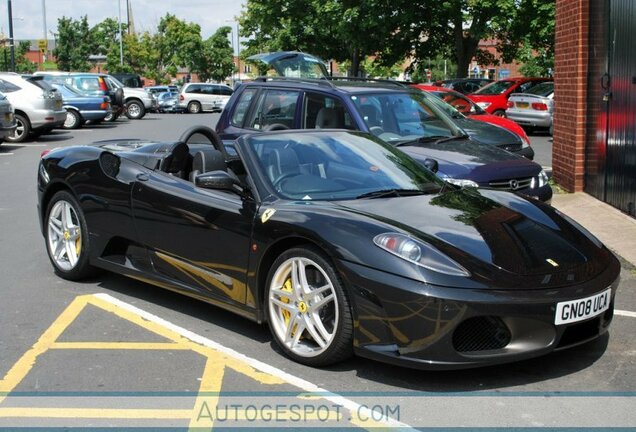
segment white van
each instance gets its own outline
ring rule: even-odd
[[[183,86],[179,96],[179,107],[190,113],[197,113],[205,111],[221,112],[234,91],[228,86],[222,84],[202,83],[188,83]]]

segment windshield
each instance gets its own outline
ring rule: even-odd
[[[365,133],[341,131],[311,132],[303,131],[253,135],[245,138],[245,142],[256,157],[266,182],[283,198],[298,200],[346,200],[353,199],[376,192],[391,191],[397,196],[430,193],[438,193],[443,186],[442,181],[407,155],[376,138]]]
[[[513,81],[496,81],[478,90],[473,94],[484,95],[496,95],[505,93],[505,92],[516,83]]]
[[[553,94],[554,90],[554,82],[542,82],[532,87],[524,92],[527,94],[531,94],[540,96],[547,97]]]
[[[415,140],[422,137],[450,137],[462,133],[452,122],[449,116],[448,108],[459,114],[450,107],[442,107],[438,98],[419,91],[410,92],[387,92],[351,95],[351,99],[372,134],[387,142],[396,143]]]

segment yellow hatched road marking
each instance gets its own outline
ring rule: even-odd
[[[184,345],[186,344],[168,343],[147,343],[125,342],[54,342],[48,349],[87,349],[110,350],[191,350],[191,347]]]
[[[190,420],[190,430],[210,429],[214,422],[213,417],[205,415],[206,411],[225,414],[227,420],[248,420],[245,410],[234,410],[220,409],[219,405],[225,369],[229,368],[262,384],[270,385],[291,384],[303,389],[303,386],[296,383],[283,372],[275,373],[265,372],[269,367],[253,365],[241,357],[210,346],[206,346],[207,342],[195,342],[172,328],[143,316],[145,312],[136,312],[127,308],[93,295],[86,295],[75,298],[29,350],[17,361],[0,382],[0,405],[10,393],[14,390],[32,369],[40,355],[51,349],[60,350],[89,350],[189,350],[207,358],[199,389],[192,409],[130,409],[26,407],[14,407],[0,408],[0,418],[63,418],[128,419],[173,419]],[[84,309],[88,304],[92,305],[165,338],[172,342],[58,342],[57,340]],[[355,425],[365,428],[378,428],[387,427],[386,423],[373,421],[369,418],[359,419],[351,407],[358,405],[343,399],[352,415],[349,419]],[[265,419],[272,414],[281,420],[298,414],[287,409],[275,410],[261,409],[258,418]],[[329,412],[328,420],[342,421],[342,415],[338,410]],[[308,412],[302,416],[308,420],[324,419]],[[325,399],[322,395],[315,399]],[[333,396],[340,401],[339,396]]]

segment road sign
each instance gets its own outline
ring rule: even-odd
[[[37,42],[39,50],[42,52],[46,52],[46,51],[48,47],[48,40],[44,39],[39,39]]]

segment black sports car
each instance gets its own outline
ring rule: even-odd
[[[41,158],[38,175],[39,213],[48,253],[55,270],[62,278],[79,279],[100,267],[213,303],[261,323],[267,320],[275,340],[291,359],[314,366],[334,363],[355,354],[419,368],[459,368],[507,362],[536,356],[589,341],[605,332],[611,322],[620,266],[616,258],[588,232],[546,204],[510,192],[458,187],[444,182],[399,150],[365,133],[329,130],[287,131],[245,135],[226,147],[212,130],[202,127],[190,129],[175,143],[118,140],[53,150]]]

